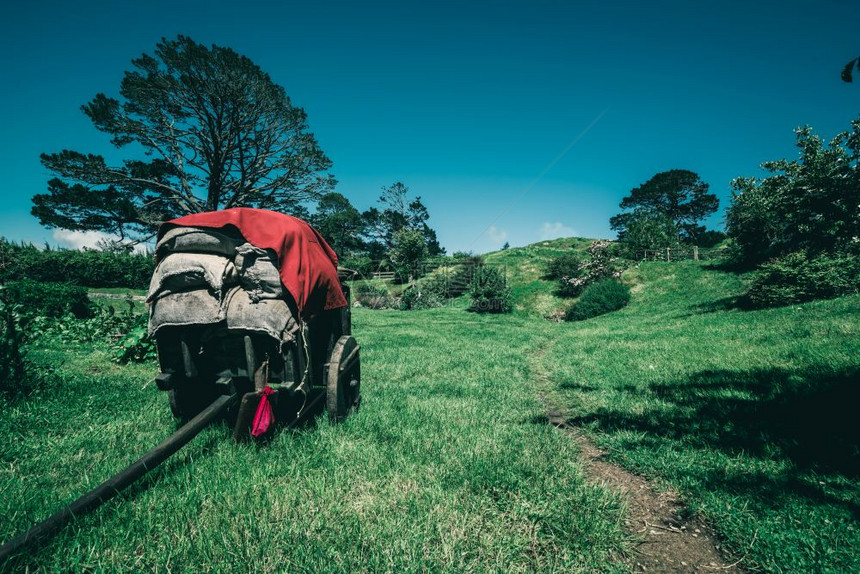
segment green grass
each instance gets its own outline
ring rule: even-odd
[[[554,400],[566,408],[572,424],[584,426],[615,462],[678,489],[691,512],[703,514],[746,566],[770,572],[860,571],[860,451],[860,431],[856,411],[860,396],[860,296],[747,313],[732,308],[733,298],[742,293],[746,279],[690,263],[644,263],[624,276],[633,287],[633,302],[622,311],[574,325],[560,325],[554,329],[543,360],[551,369]]]
[[[14,565],[54,570],[447,571],[625,571],[620,558],[634,546],[621,527],[624,503],[601,487],[585,483],[574,442],[547,424],[544,396],[610,454],[611,460],[679,492],[690,511],[706,518],[745,568],[771,572],[860,571],[860,439],[856,411],[860,396],[860,296],[767,310],[743,311],[733,306],[749,279],[694,262],[639,264],[623,274],[633,296],[628,308],[578,323],[555,324],[541,319],[546,309],[566,303],[553,295],[554,285],[540,279],[544,262],[564,249],[587,247],[588,240],[560,240],[488,255],[487,260],[505,265],[520,307],[512,316],[478,316],[457,307],[411,312],[354,310],[354,327],[362,349],[364,406],[342,426],[321,420],[306,429],[280,432],[268,446],[234,445],[225,426],[212,427],[128,494],[70,526],[42,550]],[[175,429],[165,398],[151,383],[155,365],[117,366],[97,347],[45,347],[35,353],[38,359],[62,365],[33,398],[0,408],[0,503],[0,538],[8,539],[122,468]]]
[[[357,311],[354,316],[356,337],[362,344],[364,406],[341,426],[322,420],[308,429],[281,432],[266,446],[234,445],[227,427],[213,426],[129,493],[70,526],[42,550],[15,564],[51,570],[188,570],[336,572],[469,571],[619,571],[615,558],[624,550],[620,502],[611,494],[584,481],[574,444],[546,424],[525,357],[536,347],[530,324],[519,319],[504,322],[451,309],[409,313]],[[164,398],[150,382],[155,365],[117,367],[97,348],[42,350],[41,360],[66,359],[48,387],[26,401],[5,407],[0,414],[0,432],[4,432],[0,471],[0,537],[8,539],[114,473],[175,429]]]
[[[147,294],[147,290],[143,289],[135,289],[120,287],[91,287],[86,289],[90,293],[100,293],[116,295],[129,295],[144,296]]]
[[[552,258],[566,251],[573,250],[584,251],[593,240],[580,238],[564,238],[542,242],[524,247],[505,250],[488,254],[485,259],[488,264],[500,266],[504,271],[514,298],[516,311],[521,314],[548,317],[562,310],[566,307],[566,300],[556,295],[557,287],[555,282],[542,280],[547,265]]]

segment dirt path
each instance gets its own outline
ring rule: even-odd
[[[741,561],[727,562],[720,550],[720,543],[710,528],[699,517],[684,518],[684,507],[674,492],[659,492],[644,478],[634,474],[606,460],[606,453],[599,449],[575,427],[569,425],[561,412],[551,408],[548,414],[550,423],[570,436],[578,445],[587,464],[586,471],[588,479],[622,494],[628,501],[626,524],[629,533],[639,540],[634,552],[625,560],[635,572],[724,572],[729,573],[744,572],[739,566]]]

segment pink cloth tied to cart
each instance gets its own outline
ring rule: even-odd
[[[273,389],[266,385],[262,392],[262,396],[257,408],[254,419],[251,432],[252,436],[256,438],[267,433],[274,422],[274,415],[269,396],[274,393]]]
[[[303,220],[284,214],[267,210],[251,208],[232,208],[225,210],[192,214],[164,223],[159,230],[158,239],[173,227],[222,228],[228,226],[234,226],[248,242],[258,248],[275,250],[278,257],[278,267],[282,283],[293,298],[302,317],[309,318],[320,312],[347,306],[347,302],[340,285],[337,273],[337,256],[317,230]]]

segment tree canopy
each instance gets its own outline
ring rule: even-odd
[[[675,169],[658,173],[646,182],[631,191],[629,195],[623,198],[619,206],[628,211],[614,216],[610,219],[610,227],[618,233],[619,240],[624,240],[627,234],[635,228],[637,232],[645,228],[649,229],[647,236],[654,236],[654,230],[660,230],[660,234],[671,232],[677,233],[677,239],[686,242],[695,242],[698,235],[706,230],[699,224],[701,220],[717,211],[720,202],[715,194],[708,193],[709,185],[701,180],[698,174],[688,170]]]
[[[739,263],[752,265],[799,250],[807,250],[813,253],[858,252],[860,243],[860,119],[851,122],[851,130],[840,133],[826,145],[808,126],[795,131],[799,157],[790,161],[785,159],[763,163],[762,167],[773,175],[764,178],[740,177],[732,182],[733,192],[732,203],[727,212],[727,233],[735,242]]]
[[[428,256],[443,255],[446,251],[440,246],[435,231],[426,224],[429,217],[428,209],[423,205],[420,195],[414,198],[409,198],[409,188],[401,182],[397,182],[383,189],[378,201],[383,209],[371,208],[363,214],[367,228],[367,234],[372,243],[377,243],[377,250],[391,250],[395,244],[395,234],[402,230],[415,230],[420,231],[426,242]]]
[[[117,99],[101,93],[81,108],[97,129],[110,135],[112,144],[130,154],[120,165],[110,165],[102,156],[68,150],[40,156],[43,164],[55,175],[48,183],[48,192],[34,196],[32,212],[44,226],[78,230],[96,230],[114,234],[125,240],[149,237],[162,221],[184,214],[242,206],[272,209],[288,213],[301,209],[301,203],[319,198],[335,184],[332,176],[326,173],[331,164],[307,126],[305,111],[293,105],[285,91],[249,59],[226,47],[202,45],[183,35],[174,40],[161,39],[152,55],[146,54],[132,61],[133,69],[124,73]]]
[[[338,255],[356,252],[364,249],[364,242],[362,238],[365,228],[362,216],[346,197],[336,192],[330,192],[321,197],[314,214],[307,219],[323,236]]]

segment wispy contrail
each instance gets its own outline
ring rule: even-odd
[[[469,249],[502,217],[509,211],[511,207],[525,195],[531,188],[535,186],[550,169],[588,132],[607,112],[610,108],[606,108],[571,142],[515,199],[508,204],[502,212],[477,236],[469,246]]]

